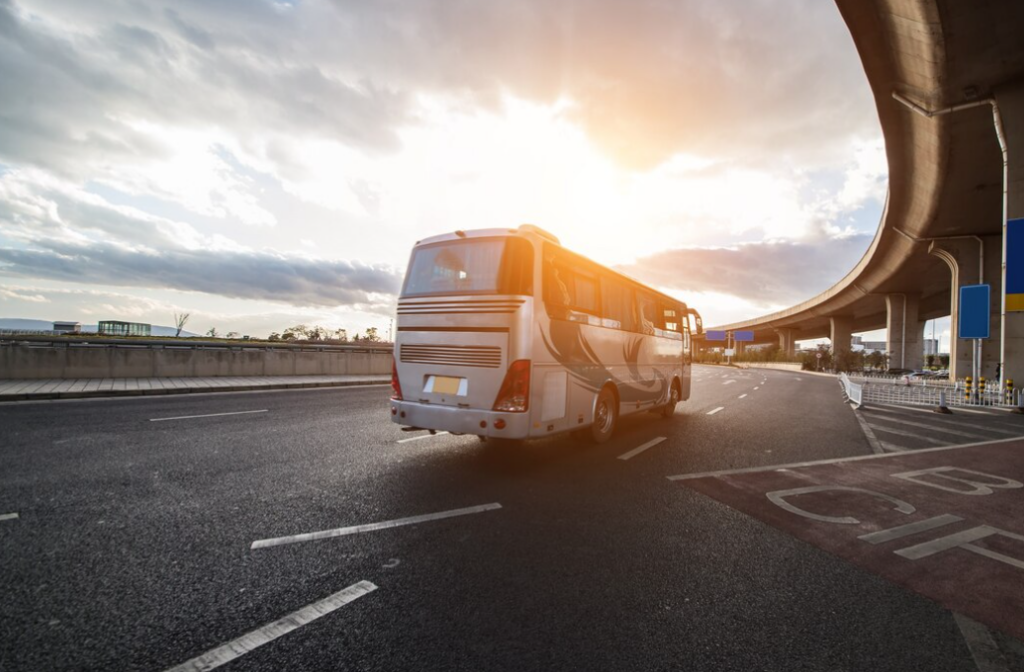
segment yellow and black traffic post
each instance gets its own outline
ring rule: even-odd
[[[964,398],[966,402],[970,402],[972,397],[972,383],[973,381],[971,376],[967,376],[965,380],[965,396]]]
[[[1005,382],[1005,403],[1011,406],[1014,402],[1013,395],[1013,379],[1007,378]]]
[[[978,396],[980,403],[985,404],[985,399],[986,379],[983,377],[979,377],[978,384]]]

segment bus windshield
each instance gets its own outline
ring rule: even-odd
[[[515,237],[494,237],[448,241],[417,247],[413,252],[402,293],[402,297],[465,294],[507,294],[532,295],[532,278],[533,258],[532,247],[528,241]]]

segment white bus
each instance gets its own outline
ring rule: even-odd
[[[392,421],[410,428],[510,439],[536,438],[576,430],[601,444],[610,438],[621,415],[652,410],[670,418],[678,402],[689,399],[691,383],[691,316],[700,334],[700,316],[683,303],[563,248],[555,236],[526,224],[516,229],[486,229],[452,233],[424,239],[414,247],[398,304],[393,372]]]

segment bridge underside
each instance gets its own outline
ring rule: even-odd
[[[1010,0],[964,3],[953,0],[836,0],[860,54],[875,100],[885,141],[890,178],[888,199],[880,228],[867,253],[851,272],[828,291],[790,309],[716,329],[755,331],[755,343],[776,342],[789,352],[797,339],[830,338],[836,351],[850,349],[850,333],[887,328],[890,366],[922,367],[923,322],[948,315],[952,317],[951,374],[961,377],[970,373],[972,343],[955,338],[960,286],[986,283],[992,287],[991,338],[982,345],[981,374],[1024,379],[1024,312],[1003,313],[1003,232],[1006,219],[1024,218],[1024,40],[1018,35],[1024,23],[1024,2]],[[1002,123],[997,125],[993,111],[997,106]],[[1006,149],[1001,144],[996,128],[1001,127]]]

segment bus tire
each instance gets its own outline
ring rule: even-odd
[[[670,392],[669,402],[661,408],[661,414],[663,418],[671,418],[674,414],[676,407],[680,400],[681,394],[679,383],[677,380],[673,380]]]
[[[609,387],[605,387],[599,392],[595,403],[594,420],[590,428],[590,437],[592,442],[596,444],[602,444],[610,440],[617,424],[618,412],[618,406],[615,394]]]

